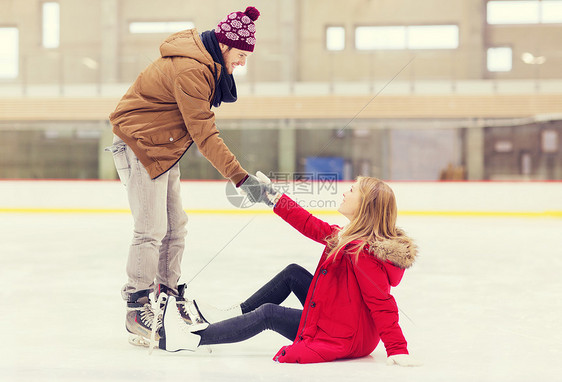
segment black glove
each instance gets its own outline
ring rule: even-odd
[[[240,189],[246,193],[250,201],[254,203],[262,202],[271,207],[273,204],[267,196],[267,187],[272,187],[261,181],[255,176],[249,174],[245,181],[240,185]]]

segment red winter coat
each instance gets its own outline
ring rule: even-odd
[[[296,338],[292,345],[282,347],[273,359],[282,363],[308,363],[325,362],[345,358],[356,358],[370,355],[381,339],[389,356],[399,354],[408,354],[406,341],[398,323],[398,311],[396,303],[390,292],[390,287],[398,285],[406,269],[413,264],[417,251],[415,244],[401,230],[399,238],[375,242],[360,253],[358,260],[345,248],[338,252],[335,262],[331,259],[327,260],[327,247],[323,252],[308,292]],[[306,236],[322,244],[326,244],[326,238],[341,228],[329,224],[313,216],[284,194],[274,208],[274,212]]]

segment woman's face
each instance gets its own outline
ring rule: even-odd
[[[341,204],[338,209],[338,213],[339,212],[350,220],[354,217],[360,206],[361,200],[361,195],[359,189],[359,185],[356,181],[351,187],[349,191],[344,192],[343,196],[343,200]]]

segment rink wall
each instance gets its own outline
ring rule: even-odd
[[[550,217],[562,218],[562,182],[389,182],[396,195],[400,214],[404,215],[481,216]],[[13,180],[0,180],[0,213],[129,213],[125,188],[117,181]],[[185,208],[189,213],[216,214],[245,214],[270,213],[265,206],[255,205],[248,208],[238,208],[229,202],[228,193],[232,194],[232,189],[227,190],[227,181],[182,181],[182,195]],[[282,185],[289,195],[304,207],[315,213],[334,213],[342,199],[342,193],[349,188],[351,182],[340,182],[328,184],[313,182],[305,185],[289,184]]]

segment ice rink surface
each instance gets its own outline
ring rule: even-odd
[[[288,341],[276,333],[265,332],[244,343],[212,346],[212,354],[207,351],[168,353],[156,349],[150,357],[145,349],[129,346],[124,325],[125,305],[120,296],[120,289],[125,280],[125,261],[132,230],[132,218],[126,213],[81,214],[47,213],[0,213],[0,271],[2,306],[0,325],[4,332],[0,353],[0,381],[369,381],[558,381],[562,372],[562,238],[562,219],[551,218],[435,217],[399,216],[399,224],[418,242],[421,257],[393,293],[401,310],[400,321],[412,355],[425,363],[419,368],[386,367],[386,353],[382,344],[367,358],[312,365],[276,364],[271,357]],[[189,294],[219,306],[228,306],[243,300],[288,264],[297,262],[313,272],[322,250],[321,246],[303,237],[275,215],[192,214],[190,218],[182,281],[189,282]],[[318,215],[329,222],[343,224],[345,218],[335,215]],[[293,296],[285,304],[298,307],[298,301]]]

